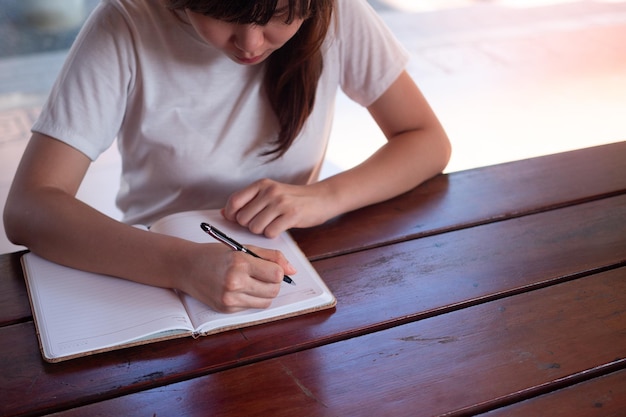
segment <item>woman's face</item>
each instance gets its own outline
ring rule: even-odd
[[[254,65],[262,62],[274,51],[281,47],[294,36],[302,24],[303,19],[295,18],[290,23],[286,23],[288,9],[279,7],[274,16],[266,25],[261,26],[253,24],[241,24],[223,21],[186,9],[185,11],[191,24],[200,37],[208,43],[219,49],[237,63],[245,65]]]

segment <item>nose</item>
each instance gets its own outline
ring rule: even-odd
[[[258,54],[264,42],[264,38],[263,27],[251,24],[239,25],[234,35],[234,41],[235,47],[245,53],[253,55]]]

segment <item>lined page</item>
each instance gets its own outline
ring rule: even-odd
[[[72,269],[48,261],[32,253],[27,253],[23,259],[32,303],[37,323],[44,356],[49,359],[80,354],[88,351],[105,349],[113,346],[126,344],[164,331],[179,330],[189,333],[192,329],[190,321],[175,291],[140,284],[125,280]]]

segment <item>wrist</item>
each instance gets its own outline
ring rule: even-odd
[[[341,180],[336,176],[325,179],[319,182],[309,185],[314,188],[315,199],[317,208],[316,212],[322,217],[318,223],[322,223],[347,211],[350,211],[346,193],[341,185]]]
[[[149,261],[152,267],[148,268],[153,274],[151,278],[157,286],[175,289],[186,292],[190,289],[185,286],[189,281],[185,278],[192,275],[195,264],[195,252],[200,244],[171,236],[163,235],[158,235],[158,239],[157,246],[154,251],[155,259]]]
[[[328,215],[326,220],[359,208],[367,204],[366,198],[368,194],[360,187],[361,182],[354,168],[337,174],[331,177],[325,179],[316,184],[321,189],[320,193],[322,197],[319,204]]]

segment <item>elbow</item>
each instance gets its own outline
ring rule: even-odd
[[[432,153],[434,159],[433,164],[435,171],[434,175],[442,173],[446,168],[451,158],[452,152],[452,146],[450,141],[447,135],[442,128],[441,131],[436,137],[437,138],[434,145],[435,149]]]
[[[15,209],[14,204],[12,204],[10,200],[7,200],[3,213],[3,220],[4,228],[6,236],[10,242],[16,245],[23,245],[23,241],[22,237],[21,228],[22,221],[19,214],[19,211]]]
[[[450,161],[452,154],[452,145],[449,139],[445,133],[443,134],[442,145],[442,162],[441,171],[439,172],[443,172],[448,165]]]
[[[25,204],[20,196],[16,195],[15,188],[13,186],[7,198],[3,212],[3,222],[6,236],[10,242],[16,245],[29,246],[27,237],[29,236],[28,229],[29,222],[28,221],[31,211],[28,204]]]

